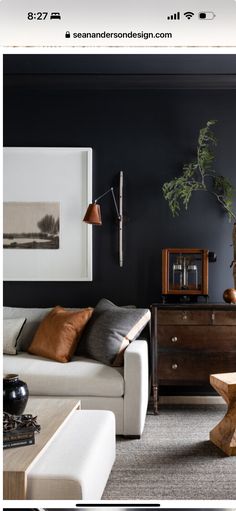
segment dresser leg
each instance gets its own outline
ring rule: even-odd
[[[159,398],[158,389],[158,385],[153,385],[153,403],[154,411],[154,415],[157,415],[159,412]]]

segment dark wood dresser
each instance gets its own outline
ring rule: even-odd
[[[152,304],[151,309],[152,316],[151,327],[152,371],[152,379],[154,406],[154,413],[158,412],[159,385],[205,385],[209,383],[209,375],[213,373],[236,372],[236,305],[218,304],[180,304],[176,305],[166,304]]]

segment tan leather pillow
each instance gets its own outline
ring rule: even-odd
[[[85,326],[93,313],[93,308],[87,308],[76,312],[68,311],[59,306],[53,308],[40,324],[28,349],[29,353],[54,360],[60,362],[69,362],[75,351],[78,341],[78,339],[81,335]]]

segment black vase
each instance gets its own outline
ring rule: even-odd
[[[11,374],[4,376],[3,383],[3,411],[15,415],[20,415],[24,412],[28,399],[29,393],[28,389],[27,384],[19,379],[18,375]]]

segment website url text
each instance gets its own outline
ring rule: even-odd
[[[130,32],[110,32],[104,31],[102,32],[73,32],[73,38],[97,39],[107,39],[105,38],[114,39],[137,39],[135,38],[147,40],[149,39],[166,38],[172,38],[172,32],[156,32],[158,33],[139,31],[141,32],[128,31]]]

